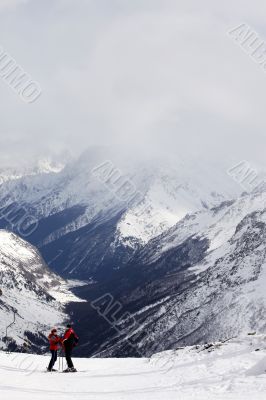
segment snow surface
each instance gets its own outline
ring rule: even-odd
[[[71,280],[66,280],[68,281],[63,282],[49,290],[49,294],[62,304],[67,304],[71,302],[85,302],[87,301],[78,297],[73,293],[69,290],[78,287],[87,285],[89,282],[85,281]]]
[[[218,343],[207,345],[188,347],[178,350],[159,353],[150,358],[134,359],[74,359],[74,363],[79,372],[74,374],[49,373],[44,372],[50,357],[16,353],[8,354],[0,352],[0,391],[2,399],[23,400],[40,400],[49,398],[78,400],[82,399],[119,400],[159,400],[163,399],[188,400],[192,399],[203,400],[247,400],[251,399],[256,400],[265,399],[266,383],[266,337],[262,335],[254,335],[231,340],[225,343]]]

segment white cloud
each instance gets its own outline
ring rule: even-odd
[[[243,6],[243,0],[234,2],[192,1],[104,0],[100,2],[80,0],[56,0],[52,2],[29,2],[15,12],[2,12],[0,16],[0,35],[4,45],[22,66],[42,85],[43,95],[35,105],[23,105],[1,81],[2,123],[1,134],[3,143],[7,135],[19,141],[19,147],[29,143],[34,148],[49,146],[58,148],[67,146],[81,150],[87,145],[94,143],[140,143],[149,152],[152,148],[188,152],[194,146],[200,151],[212,151],[218,158],[229,152],[248,159],[264,160],[263,148],[266,123],[264,119],[264,100],[266,85],[266,74],[226,35],[229,28],[246,21],[266,39],[266,33],[263,22],[266,9],[266,4],[256,0]]]
[[[0,0],[0,11],[4,9],[8,9],[16,7],[19,5],[24,4],[25,4],[30,0]]]

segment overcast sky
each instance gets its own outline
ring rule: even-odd
[[[181,152],[186,155],[200,153],[214,157],[223,157],[231,155],[240,160],[247,159],[261,164],[265,163],[266,127],[266,72],[228,36],[227,31],[244,22],[257,31],[261,39],[266,41],[265,15],[266,1],[218,0],[41,0],[0,0],[0,44],[41,86],[43,93],[37,101],[31,104],[24,103],[0,78],[1,121],[0,128],[0,152],[2,160],[10,160],[19,154],[23,157],[30,157],[31,152],[60,151],[66,148],[78,152],[93,144],[113,144],[120,149],[127,145],[137,145],[144,151]]]

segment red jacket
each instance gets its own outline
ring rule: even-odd
[[[68,328],[70,329],[67,329],[62,340],[63,345],[70,345],[68,346],[73,347],[77,344],[78,338],[78,337],[74,331],[73,328]]]
[[[61,340],[59,336],[53,333],[50,333],[48,337],[50,345],[50,350],[58,350],[58,346],[60,342],[61,344]]]

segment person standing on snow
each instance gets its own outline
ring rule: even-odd
[[[48,338],[50,345],[51,358],[47,371],[51,372],[56,370],[53,368],[55,363],[57,359],[57,355],[58,347],[61,342],[61,338],[57,335],[57,329],[55,328],[53,329],[52,329],[50,334],[49,334]]]
[[[77,372],[77,371],[74,367],[71,357],[72,352],[73,348],[77,345],[79,339],[75,332],[74,331],[71,324],[67,324],[67,329],[62,340],[62,344],[65,352],[65,355],[68,367],[64,372]]]

